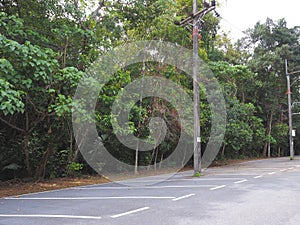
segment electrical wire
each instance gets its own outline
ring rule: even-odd
[[[230,22],[222,16],[217,12],[215,10],[216,15],[219,17],[225,22],[229,25],[236,30],[240,32],[244,35],[247,33],[241,29],[237,26]]]
[[[245,31],[241,31],[243,30],[241,29],[237,26],[233,24],[224,18],[225,17],[220,16],[221,19],[223,20],[233,28],[242,33],[242,34],[246,34],[246,32]]]

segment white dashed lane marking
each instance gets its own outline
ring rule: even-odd
[[[58,218],[75,219],[97,219],[95,220],[101,219],[101,217],[91,216],[84,216],[66,215],[54,215],[38,214],[34,215],[18,214],[0,214],[0,217],[8,217],[17,218],[15,217],[24,218]]]
[[[176,185],[172,186],[144,186],[136,187],[138,186],[126,187],[94,187],[90,188],[86,187],[82,188],[78,187],[77,188],[73,188],[71,189],[82,190],[103,190],[108,189],[112,190],[127,189],[125,190],[134,189],[160,189],[177,188],[204,188],[213,187],[216,185],[177,185],[179,186]]]
[[[242,183],[247,182],[247,179],[245,179],[238,181],[234,182],[235,184],[239,184]]]
[[[173,199],[176,197],[162,196],[122,196],[116,197],[118,196],[115,196],[111,197],[56,197],[50,198],[52,197],[38,198],[29,198],[25,197],[21,198],[11,197],[5,198],[3,199],[10,200],[100,200],[119,199]]]
[[[172,199],[172,201],[176,201],[180,200],[194,196],[196,194],[190,194],[188,195],[183,196],[176,198]]]
[[[238,177],[234,178],[220,177],[221,178],[217,177],[206,178],[200,177],[202,178],[198,178],[182,179],[171,179],[167,180],[161,179],[152,179],[146,180],[128,181],[124,182],[124,184],[132,185],[130,184],[135,183],[140,183],[157,182],[168,182],[185,181],[193,181],[198,182],[207,181],[211,181],[228,180],[232,180],[243,179]]]
[[[238,173],[216,174],[219,176],[213,177],[208,177],[196,179],[197,178],[187,179],[188,178],[180,179],[175,179],[165,180],[161,179],[162,183],[163,182],[190,181],[195,182],[196,185],[173,185],[151,186],[133,186],[123,187],[89,186],[73,188],[70,189],[90,190],[117,189],[123,189],[127,190],[132,189],[162,189],[185,188],[206,188],[212,191],[224,188],[228,186],[230,187],[232,183],[236,184],[240,184],[248,181],[252,179],[256,179],[264,177],[267,173],[268,175],[279,174],[279,171],[284,172],[300,168],[300,165],[290,165],[290,168],[247,168],[251,171],[241,171],[242,173]],[[39,198],[29,197],[21,197],[27,195],[23,195],[20,197],[8,197],[2,199],[9,200],[19,200],[23,201],[28,200],[107,200],[112,199],[119,200],[134,199],[146,200],[149,199],[169,199],[173,201],[178,201],[186,199],[196,195],[195,193],[179,196],[181,197],[167,196],[108,196],[100,197],[102,196],[80,197],[43,197]],[[71,215],[64,215],[56,214],[52,215],[42,214],[0,214],[0,218],[52,218],[71,219],[94,220],[99,220],[103,218],[99,216]],[[132,210],[128,211],[118,214],[112,215],[112,212],[109,217],[113,219],[145,211],[150,209],[150,207],[145,207]],[[231,182],[231,184],[223,185],[211,185],[210,186],[211,182],[209,182],[202,184],[197,182],[204,182],[202,181],[218,181]],[[132,181],[135,183],[149,182],[149,180]],[[252,177],[250,178],[243,178],[247,175]],[[30,195],[39,194],[40,193],[34,193]],[[52,192],[57,192],[60,190],[56,190]],[[217,177],[222,175],[224,177]],[[159,181],[154,179],[153,179],[153,181]],[[131,183],[130,181],[127,183]]]
[[[215,190],[220,189],[226,187],[226,185],[221,185],[219,186],[215,186],[217,187],[210,188],[210,190]]]
[[[142,211],[150,209],[150,207],[144,207],[142,208],[141,208],[134,210],[126,212],[119,214],[117,214],[110,217],[112,218],[116,218],[128,215]]]

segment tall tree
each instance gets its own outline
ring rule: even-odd
[[[288,28],[285,20],[274,21],[268,18],[265,23],[258,22],[255,27],[247,31],[247,36],[240,41],[240,49],[248,51],[248,64],[252,71],[258,74],[257,78],[260,83],[261,81],[261,87],[253,91],[253,97],[257,108],[262,110],[260,112],[265,124],[266,134],[269,137],[266,141],[265,146],[263,151],[263,155],[266,156],[267,152],[270,153],[271,144],[273,139],[272,135],[272,128],[274,124],[283,123],[288,122],[282,117],[282,113],[287,107],[286,94],[286,82],[284,60],[299,57],[295,54],[299,49],[299,27]]]
[[[11,152],[11,141],[15,139],[21,156],[18,160],[14,157],[7,158],[1,162],[0,169],[15,164],[27,169],[27,175],[44,176],[46,167],[52,155],[57,153],[60,148],[63,152],[67,149],[70,156],[64,164],[67,165],[75,160],[78,151],[73,143],[71,124],[71,115],[72,99],[77,83],[83,75],[80,71],[85,69],[95,59],[99,52],[104,51],[111,46],[106,34],[107,30],[101,29],[99,24],[103,24],[103,28],[108,28],[109,19],[105,12],[112,6],[101,1],[90,15],[86,13],[89,1],[61,1],[57,0],[39,1],[28,0],[20,1],[1,1],[0,24],[1,35],[0,66],[1,70],[0,75],[1,90],[0,95],[0,123],[5,129],[0,132],[6,141],[1,147],[1,157]],[[111,27],[115,29],[116,25]]]

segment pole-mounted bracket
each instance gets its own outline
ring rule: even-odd
[[[175,21],[174,24],[177,25],[181,26],[185,26],[193,22],[195,18],[198,22],[199,22],[203,23],[204,21],[202,19],[205,15],[212,11],[216,9],[215,5],[212,4],[207,7],[206,7],[199,11],[194,14],[191,15],[185,19],[184,19],[180,21]],[[212,2],[214,2],[213,0]]]
[[[208,2],[204,1],[202,1],[203,9],[195,13],[190,15],[190,16],[186,18],[181,20],[182,21],[175,21],[174,24],[177,25],[181,26],[185,26],[191,23],[196,20],[198,24],[200,22],[201,24],[205,22],[202,19],[205,15],[214,10],[215,10],[216,6],[216,1],[214,0],[212,0],[210,4]],[[217,15],[219,15],[218,13]],[[194,23],[193,25],[195,25]]]

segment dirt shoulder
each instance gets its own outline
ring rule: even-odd
[[[100,176],[84,176],[86,177],[72,178],[59,178],[50,180],[38,181],[27,181],[16,179],[4,182],[0,182],[0,198],[10,196],[18,196],[18,195],[31,193],[47,191],[65,188],[95,184],[106,183],[110,181]]]
[[[0,182],[0,198],[5,197],[12,196],[16,196],[24,194],[39,192],[54,190],[59,189],[72,187],[89,185],[96,184],[101,184],[110,182],[110,180],[99,175],[97,176],[85,176],[74,178],[69,177],[67,178],[60,178],[48,180],[40,181],[32,181],[16,179],[4,182]],[[218,161],[214,162],[211,166],[224,166],[238,163],[247,161],[251,160],[226,160],[222,161]],[[122,176],[122,179],[132,178],[133,176],[129,174]],[[188,170],[193,168],[185,168],[182,170]],[[146,174],[149,175],[155,175],[153,174]]]

